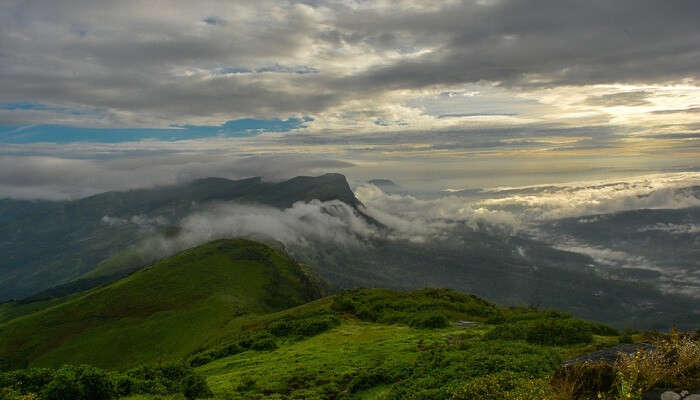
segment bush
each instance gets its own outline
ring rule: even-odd
[[[574,364],[563,367],[554,374],[551,384],[558,399],[567,399],[571,400],[580,399],[591,399],[596,398],[599,393],[607,393],[611,391],[616,378],[616,374],[612,365],[605,363],[582,363],[578,364]]]
[[[5,388],[0,388],[0,400],[37,400],[39,399],[37,395],[33,393],[25,394],[20,394],[18,391],[8,387],[3,387]]]
[[[189,374],[183,381],[183,393],[185,397],[189,400],[212,397],[213,395],[207,384],[205,380],[202,376],[195,374]]]
[[[417,316],[411,320],[409,325],[413,327],[422,328],[433,329],[440,328],[444,328],[450,325],[448,318],[444,315],[439,313],[435,313],[433,314],[429,314],[421,315]]]
[[[144,366],[121,373],[109,373],[96,367],[67,365],[57,369],[27,369],[0,374],[0,387],[7,388],[0,393],[0,400],[36,400],[39,393],[42,400],[107,400],[137,394],[170,394],[181,393],[203,397],[209,392],[205,381],[190,368],[182,365]]]
[[[96,399],[105,400],[115,398],[117,393],[113,382],[105,371],[89,366],[65,366],[57,370],[52,379],[44,388],[42,397],[48,400],[62,400],[66,399],[83,400],[92,400]]]
[[[270,337],[261,337],[252,342],[250,346],[251,349],[259,351],[265,351],[274,350],[278,348],[276,341]]]
[[[499,400],[503,399],[505,392],[512,390],[515,386],[515,381],[519,377],[511,372],[505,372],[501,373],[493,374],[475,378],[462,384],[448,390],[451,399],[456,400],[469,400],[473,399],[488,400]]]
[[[450,320],[465,319],[480,321],[501,317],[500,311],[492,304],[475,296],[462,294],[452,290],[444,289],[427,289],[410,292],[398,292],[381,289],[355,289],[336,294],[331,307],[335,312],[351,313],[364,321],[392,324],[401,324],[427,328],[434,327],[438,328],[447,326]]]
[[[589,322],[590,327],[593,334],[604,336],[618,336],[620,333],[616,329],[609,326],[601,323]]]
[[[687,337],[682,337],[674,331],[670,336],[658,339],[653,342],[655,349],[650,351],[638,351],[634,354],[620,355],[615,364],[618,378],[617,382],[618,392],[621,396],[647,390],[660,385],[670,387],[696,387],[700,385],[700,343]]]
[[[551,398],[551,391],[547,379],[543,378],[532,378],[506,371],[475,378],[466,382],[454,385],[448,389],[449,400],[470,400],[474,399],[485,400],[539,400]]]
[[[508,323],[497,327],[484,336],[488,340],[500,339],[507,340],[524,340],[530,343],[542,345],[555,345],[559,346],[592,342],[592,334],[590,325],[583,321],[571,318],[566,319],[557,319],[525,320],[512,323]]]
[[[298,319],[285,319],[273,322],[266,328],[270,333],[278,337],[295,336],[307,337],[319,334],[339,325],[340,321],[335,315],[328,314],[324,315],[319,315]]]
[[[592,335],[590,325],[582,321],[574,319],[565,319],[563,320],[544,320],[535,322],[531,327],[527,333],[526,339],[528,342],[543,345],[566,345],[592,342]]]
[[[40,393],[43,387],[45,386],[53,379],[54,371],[46,368],[28,368],[30,369],[18,370],[0,374],[0,387],[12,388],[20,393]]]

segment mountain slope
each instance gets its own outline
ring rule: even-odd
[[[226,325],[236,317],[274,311],[302,304],[321,296],[322,290],[304,268],[284,255],[264,245],[246,240],[218,240],[180,253],[109,285],[90,290],[52,307],[14,319],[0,326],[0,368],[14,368],[26,366],[55,366],[66,362],[91,364],[103,367],[118,368],[146,362],[178,360],[194,350],[224,334]]]
[[[548,398],[549,377],[563,359],[597,348],[616,344],[619,340],[615,331],[602,325],[579,320],[561,312],[536,310],[531,308],[501,308],[477,297],[443,289],[426,289],[409,292],[398,292],[385,289],[354,289],[289,309],[273,313],[242,316],[227,323],[215,341],[210,340],[179,359],[204,376],[217,399],[250,399],[269,398],[292,399],[450,399],[482,398],[482,388],[503,395],[497,398]],[[148,388],[144,392],[135,387],[138,394],[127,399],[182,399],[181,395],[166,396]],[[119,341],[109,344],[117,349],[128,349],[132,342]],[[102,352],[103,348],[80,348],[84,352]],[[72,354],[64,354],[64,361],[73,361]],[[138,365],[123,363],[124,368],[134,368]],[[453,324],[461,320],[473,321],[469,323]]]
[[[117,192],[109,192],[73,201],[40,201],[0,200],[0,253],[4,256],[0,262],[0,301],[25,297],[57,285],[68,282],[92,270],[97,264],[124,249],[156,233],[168,234],[181,218],[214,202],[233,201],[243,203],[252,203],[285,208],[298,201],[323,200],[341,200],[353,206],[359,205],[343,174],[327,174],[317,177],[298,177],[279,183],[262,182],[259,177],[234,181],[221,178],[199,179],[187,184]]]

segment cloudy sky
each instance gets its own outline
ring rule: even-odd
[[[372,178],[390,178],[409,188],[434,190],[523,185],[700,171],[700,2],[693,0],[538,0],[410,1],[405,0],[211,1],[0,0],[0,197],[75,197],[111,189],[171,183],[202,176],[244,177],[258,174],[270,179],[338,170],[357,183]]]

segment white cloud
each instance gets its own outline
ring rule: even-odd
[[[700,185],[700,173],[681,173],[659,174],[641,176],[622,180],[617,179],[604,181],[584,182],[575,182],[566,184],[517,188],[503,188],[491,191],[493,198],[484,200],[480,203],[487,207],[498,209],[518,208],[531,220],[541,220],[609,213],[646,208],[655,209],[675,209],[700,206],[700,196],[692,187]]]

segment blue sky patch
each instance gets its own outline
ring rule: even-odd
[[[31,143],[48,142],[55,143],[88,142],[114,143],[147,140],[155,140],[172,141],[198,139],[210,137],[252,137],[267,132],[287,132],[305,127],[307,123],[313,121],[312,117],[293,118],[283,119],[260,119],[248,118],[231,120],[221,125],[187,125],[156,129],[140,128],[91,128],[44,124],[38,125],[0,125],[0,143]]]
[[[219,17],[215,16],[211,16],[204,18],[202,21],[209,25],[219,25],[224,23],[226,21],[225,20]]]
[[[39,103],[25,101],[27,102],[16,102],[3,104],[1,108],[4,110],[29,110],[50,111],[54,111],[61,110],[59,108]]]

